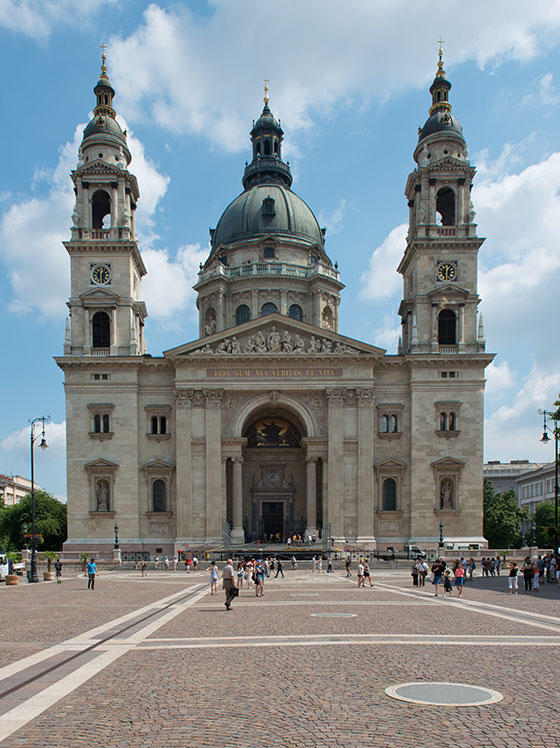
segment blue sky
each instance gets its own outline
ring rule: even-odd
[[[255,0],[226,0],[147,3],[137,0],[0,0],[0,49],[6,85],[0,131],[4,143],[0,187],[0,305],[3,357],[1,370],[0,473],[29,475],[29,418],[49,414],[48,450],[37,455],[36,480],[57,496],[65,497],[64,396],[61,373],[52,358],[62,354],[70,262],[60,242],[69,237],[73,199],[70,177],[84,125],[91,116],[102,42],[107,44],[108,63],[119,121],[127,128],[141,195],[138,214],[139,237],[148,273],[142,289],[149,311],[146,332],[149,350],[153,355],[197,337],[193,282],[208,249],[208,229],[215,226],[224,208],[240,192],[244,161],[250,157],[249,129],[262,108],[263,78],[270,78],[270,106],[286,130],[284,156],[291,161],[295,191],[309,204],[327,230],[327,252],[339,265],[344,283],[340,332],[396,352],[401,279],[395,271],[403,251],[407,209],[403,192],[417,138],[417,127],[426,120],[440,36],[445,39],[444,54],[454,113],[462,123],[471,161],[477,168],[474,197],[480,236],[488,237],[481,250],[479,284],[488,350],[498,354],[487,375],[485,459],[551,461],[553,447],[540,444],[541,424],[536,408],[551,406],[560,391],[558,315],[560,191],[560,4],[504,0],[438,3],[425,0],[284,0],[278,7]]]

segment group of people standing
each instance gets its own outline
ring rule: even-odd
[[[540,555],[536,558],[526,557],[520,569],[515,561],[510,562],[509,566],[508,581],[508,590],[509,594],[518,594],[518,574],[520,571],[524,580],[524,592],[539,591],[541,582],[552,583],[560,583],[560,557],[552,552],[543,557]]]
[[[468,575],[469,563],[463,558],[456,560],[452,566],[448,566],[444,559],[436,559],[431,568],[433,576],[432,582],[435,590],[435,596],[438,596],[440,584],[443,584],[444,592],[445,596],[453,596],[453,586],[457,591],[458,597],[463,597],[463,588],[464,584],[467,579],[472,579],[472,568],[470,578]]]

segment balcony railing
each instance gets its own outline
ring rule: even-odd
[[[455,227],[438,227],[437,230],[437,235],[440,236],[456,236],[457,231]]]
[[[458,346],[456,345],[439,345],[439,353],[447,355],[452,354],[457,354],[458,352]]]
[[[110,348],[92,348],[92,356],[102,357],[105,356],[109,356],[110,354]]]
[[[305,278],[310,278],[316,276],[323,276],[338,280],[339,276],[339,271],[320,263],[310,266],[297,265],[289,263],[267,262],[260,262],[247,264],[236,267],[230,267],[219,264],[205,271],[199,272],[199,282],[206,281],[214,277],[219,276],[227,278],[233,278],[257,276],[287,276]]]

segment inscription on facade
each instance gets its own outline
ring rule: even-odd
[[[340,377],[342,374],[342,368],[317,367],[319,368],[303,368],[240,368],[218,369],[214,368],[205,370],[208,378],[225,378],[229,379],[244,378],[286,378],[297,377],[328,378]]]

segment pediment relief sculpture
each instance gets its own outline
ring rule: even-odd
[[[242,354],[281,353],[304,354],[358,354],[359,350],[339,341],[313,335],[303,336],[298,333],[291,334],[287,329],[281,331],[275,325],[268,331],[259,331],[248,336],[245,342],[240,342],[236,336],[225,338],[215,345],[207,344],[196,350],[192,353],[219,354],[230,354],[237,355]]]

